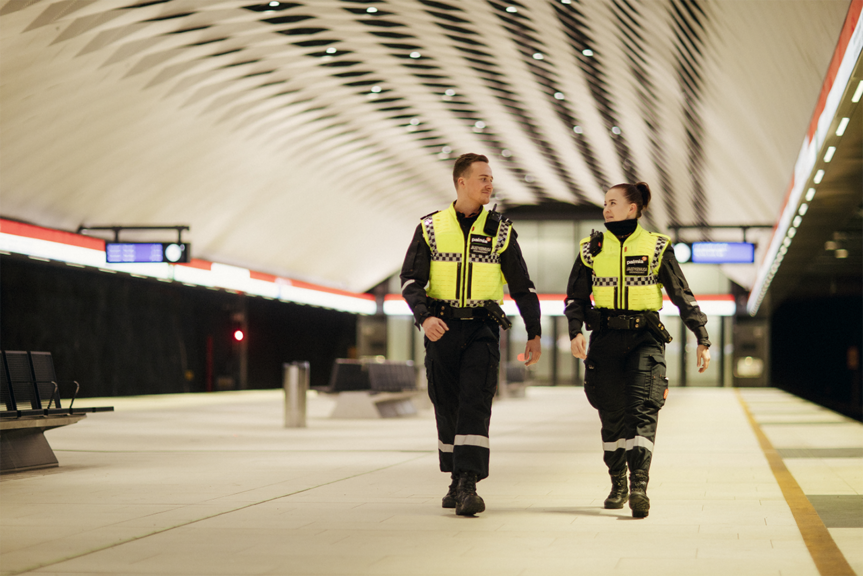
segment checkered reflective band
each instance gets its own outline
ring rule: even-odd
[[[584,262],[590,267],[593,267],[594,262],[593,261],[593,257],[590,253],[590,242],[585,242],[581,247],[582,254]]]
[[[500,257],[495,251],[490,254],[469,254],[469,262],[475,263],[500,264]]]
[[[619,278],[615,277],[601,277],[594,275],[593,278],[593,287],[617,287]]]
[[[658,278],[654,275],[649,275],[647,276],[629,276],[625,278],[625,286],[645,286],[654,285],[658,283]]]
[[[657,240],[656,246],[652,262],[655,264],[653,271],[655,275],[658,271],[660,265],[656,263],[659,261],[659,257],[667,243],[668,243],[668,239],[660,236]]]
[[[510,228],[510,223],[506,220],[502,220],[500,224],[496,241],[496,245],[494,251],[495,254],[499,254],[505,242]]]
[[[487,300],[471,300],[469,299],[465,301],[465,305],[464,307],[472,308],[479,307],[483,307],[486,301]]]

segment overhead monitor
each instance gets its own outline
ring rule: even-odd
[[[754,263],[755,244],[747,242],[694,242],[691,246],[691,259],[692,263],[711,264]]]
[[[186,243],[118,243],[106,242],[106,262],[111,263],[184,263],[190,261],[190,245]]]

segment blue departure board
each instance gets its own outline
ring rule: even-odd
[[[189,262],[188,244],[182,243],[116,243],[106,242],[106,262],[111,263],[136,263]]]
[[[745,242],[694,242],[692,245],[692,256],[691,260],[693,263],[712,264],[754,263],[754,253],[755,247],[753,243]]]

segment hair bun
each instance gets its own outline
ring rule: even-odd
[[[643,182],[639,182],[635,185],[641,195],[643,201],[643,205],[642,209],[646,209],[651,199],[651,192],[649,187],[647,183]]]

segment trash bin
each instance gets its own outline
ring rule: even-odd
[[[309,385],[310,366],[308,361],[302,361],[283,364],[283,385],[285,393],[285,401],[284,428],[306,427],[306,395]]]

